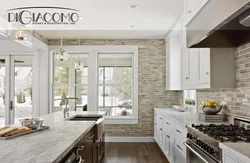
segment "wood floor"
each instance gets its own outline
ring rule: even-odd
[[[156,143],[106,143],[106,153],[104,158],[103,163],[169,163],[160,149]]]

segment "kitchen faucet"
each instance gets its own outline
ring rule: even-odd
[[[67,108],[68,102],[70,100],[76,100],[80,101],[80,99],[76,97],[68,97],[67,99],[66,97],[65,104],[65,109],[63,110],[64,116],[65,119],[67,114],[67,117],[69,117],[69,108]]]

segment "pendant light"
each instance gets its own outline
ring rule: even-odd
[[[79,51],[79,60],[75,62],[75,70],[78,71],[82,71],[84,67],[84,63],[82,61],[81,63],[80,57],[81,53]],[[80,45],[80,37],[79,39],[79,47]]]
[[[67,61],[68,59],[68,53],[61,47],[63,46],[62,43],[62,36],[61,38],[61,43],[60,47],[61,45],[60,50],[59,48],[56,52],[56,60],[61,61]]]

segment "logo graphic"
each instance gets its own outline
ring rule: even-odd
[[[70,8],[56,7],[45,7],[41,6],[43,7],[29,7],[15,8],[7,10],[8,14],[8,22],[11,23],[19,23],[23,25],[71,25],[75,25],[78,21],[80,17],[78,14],[79,10],[74,9]]]

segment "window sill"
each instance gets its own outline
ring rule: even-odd
[[[104,119],[104,124],[138,124],[138,118],[136,117],[110,117],[106,116]]]

